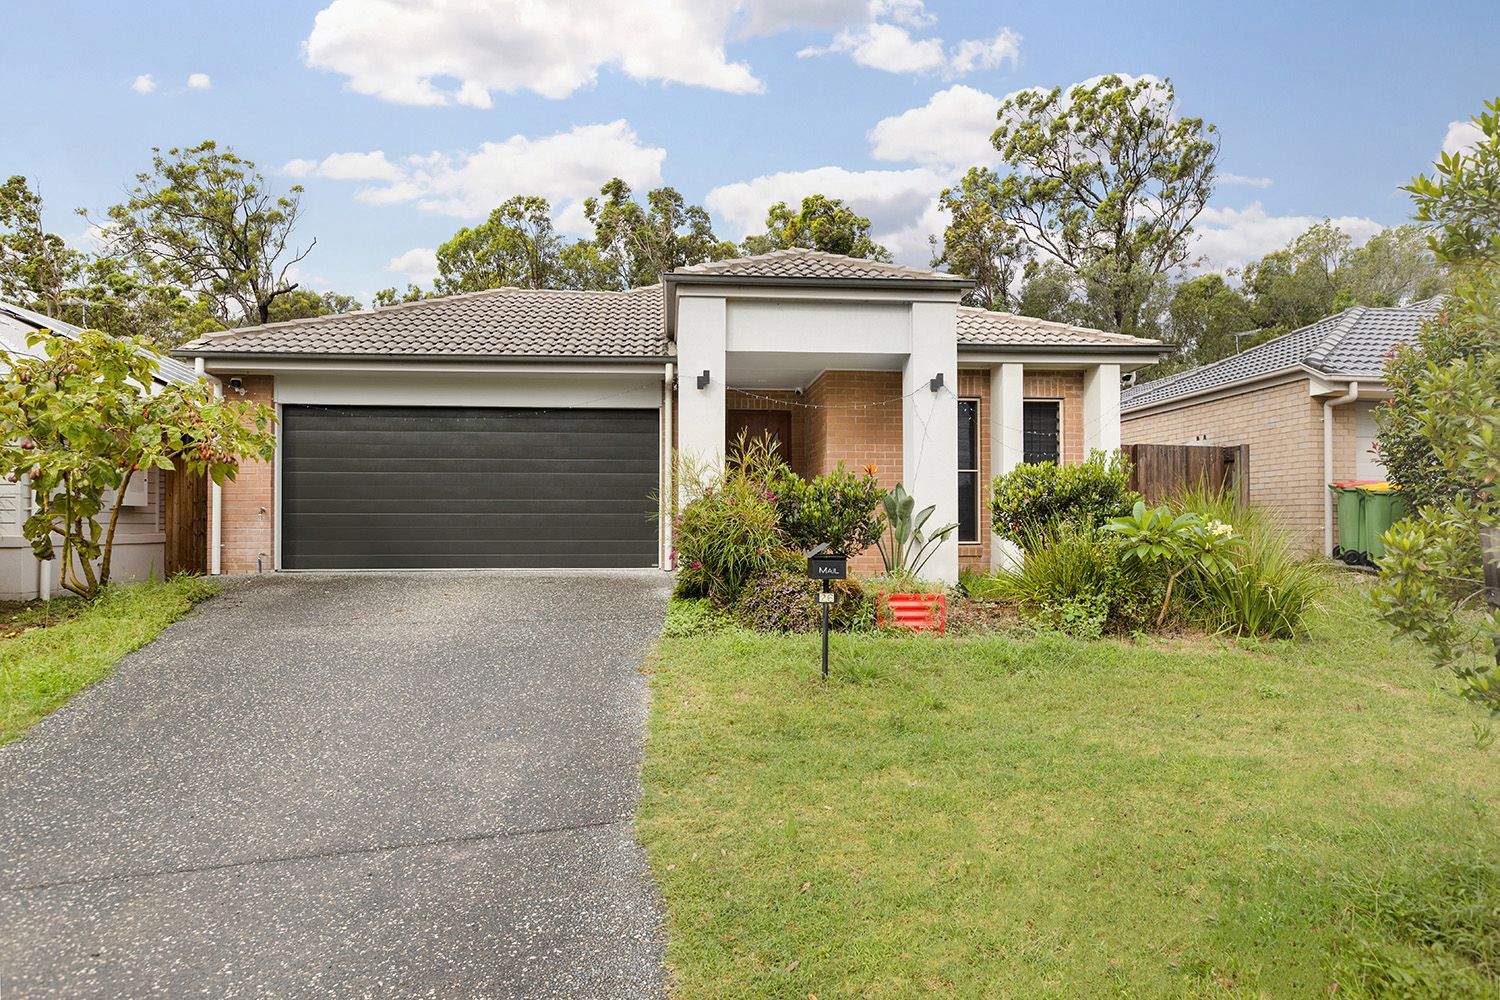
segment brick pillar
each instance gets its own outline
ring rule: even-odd
[[[255,574],[258,569],[268,573],[274,570],[274,536],[275,490],[274,462],[248,460],[242,464],[236,478],[223,484],[221,499],[222,519],[220,562],[221,572],[227,574]],[[275,405],[274,377],[263,375],[236,376],[224,374],[220,376],[224,394],[229,401],[240,399]],[[244,392],[242,396],[229,387],[229,379],[240,378]]]

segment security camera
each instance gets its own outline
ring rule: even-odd
[[[805,393],[802,387],[798,387],[793,390],[796,396],[800,397]]]
[[[245,393],[242,379],[238,377],[233,377],[228,380],[228,385],[230,389],[242,395]]]

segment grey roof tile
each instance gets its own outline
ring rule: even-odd
[[[802,280],[813,279],[902,280],[945,281],[960,285],[967,285],[970,280],[950,273],[921,270],[898,265],[801,248],[792,248],[746,257],[702,263],[675,269],[668,276],[668,281],[672,275],[713,275],[733,278],[782,279]]]
[[[426,357],[542,357],[655,358],[667,354],[660,284],[621,292],[503,288],[429,299],[378,309],[270,324],[210,334],[183,346],[182,353],[192,355],[256,353],[317,355],[334,354]]]
[[[1353,307],[1219,361],[1134,387],[1122,393],[1122,408],[1125,412],[1239,382],[1303,366],[1316,372],[1337,377],[1381,377],[1385,357],[1397,344],[1414,340],[1423,325],[1441,307],[1441,299],[1428,299],[1400,308]]]
[[[1161,345],[1160,341],[1107,332],[1003,312],[959,306],[956,326],[959,346],[1061,346],[1098,345],[1102,347],[1134,346],[1141,347]]]

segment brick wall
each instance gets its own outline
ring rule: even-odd
[[[1122,440],[1126,443],[1191,444],[1248,444],[1249,496],[1252,503],[1274,510],[1291,530],[1304,554],[1314,555],[1322,552],[1324,499],[1322,404],[1309,396],[1309,385],[1305,379],[1144,416],[1122,415]],[[1354,415],[1350,406],[1335,409],[1335,479],[1354,477]]]
[[[992,540],[989,502],[989,485],[994,474],[990,459],[991,437],[989,423],[991,416],[989,369],[960,369],[958,396],[978,399],[980,492],[979,542],[960,545],[960,569],[985,572],[989,570]],[[1063,371],[1025,371],[1023,375],[1023,395],[1028,400],[1060,400],[1062,462],[1075,465],[1084,460],[1083,395],[1083,373]]]
[[[879,483],[888,489],[901,482],[903,464],[902,445],[902,375],[898,372],[829,371],[820,376],[806,391],[807,401],[826,408],[809,411],[809,460],[812,475],[830,471],[841,462],[855,472],[874,463]],[[851,570],[864,576],[881,573],[883,566],[878,552],[873,548],[851,561]]]
[[[274,463],[251,460],[241,465],[237,478],[224,484],[221,499],[223,515],[221,570],[227,574],[252,574],[257,572],[257,559],[267,573],[274,568],[274,524],[275,500]],[[246,393],[242,397],[227,387],[231,374],[220,375],[226,396],[274,405],[274,378],[270,376],[240,375]]]

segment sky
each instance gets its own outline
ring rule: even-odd
[[[561,230],[589,236],[580,201],[616,174],[640,191],[667,183],[710,210],[719,236],[736,240],[761,229],[768,205],[818,191],[850,201],[902,263],[928,264],[928,234],[942,232],[935,196],[973,164],[999,164],[988,139],[1000,101],[1021,88],[1067,86],[1107,73],[1170,79],[1182,114],[1215,124],[1221,140],[1218,189],[1198,222],[1197,251],[1211,268],[1232,267],[1282,245],[1319,218],[1332,217],[1359,240],[1409,217],[1409,199],[1397,188],[1465,138],[1465,121],[1500,93],[1500,2],[1145,2],[995,3],[928,0],[272,0],[251,4],[204,0],[61,0],[47,5],[0,0],[11,55],[0,66],[4,103],[0,175],[26,174],[45,196],[48,226],[84,246],[89,235],[80,207],[99,217],[149,164],[152,150],[214,139],[255,162],[275,186],[303,185],[302,243],[317,241],[295,275],[307,287],[353,294],[368,303],[375,289],[433,278],[433,249],[516,193],[547,196]]]

